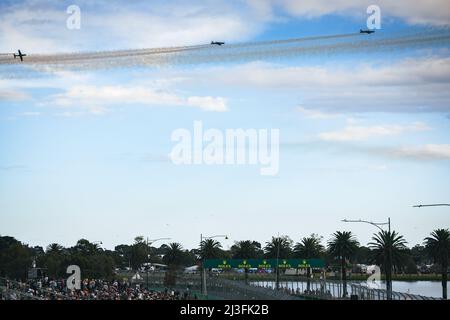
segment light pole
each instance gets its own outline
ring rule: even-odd
[[[97,245],[99,249],[103,249],[101,247],[102,243],[103,245],[102,241],[93,241],[92,244]]]
[[[277,248],[276,265],[276,290],[279,290],[279,257],[280,251],[281,239],[278,233],[277,242]]]
[[[392,282],[391,276],[392,278],[392,242],[389,246],[389,264],[386,268],[386,274],[388,270],[389,272],[389,276],[386,282],[386,286],[387,296],[388,300],[391,300],[392,294]],[[353,220],[343,219],[342,222],[351,223],[365,223],[370,224],[376,227],[381,231],[385,231],[384,230],[381,226],[386,225],[388,225],[388,231],[390,236],[391,230],[390,217],[388,217],[388,221],[383,223],[377,223],[370,221],[358,219],[359,220]]]
[[[204,258],[202,254],[201,256],[201,292],[204,296],[205,295],[207,294],[206,281],[206,274],[205,269],[203,265],[204,261]],[[201,234],[200,235],[200,250],[201,250],[203,242],[203,240],[211,239],[216,238],[221,238],[228,239],[228,236],[226,235],[217,235],[205,237]]]
[[[153,239],[149,240],[147,236],[146,242],[147,252],[147,260],[149,264],[150,262],[150,244],[151,246],[154,242],[162,240],[169,240],[172,238],[161,238]],[[146,271],[146,285],[147,291],[149,288],[149,266],[147,266]]]

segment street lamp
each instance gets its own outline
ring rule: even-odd
[[[358,219],[359,220],[352,220],[344,219],[340,221],[348,223],[352,222],[353,224],[354,222],[365,223],[370,224],[376,227],[382,231],[384,231],[380,226],[384,225],[388,225],[389,233],[390,231],[390,218],[388,218],[388,222],[382,223],[375,223],[375,222]]]
[[[278,233],[277,238],[277,248],[276,265],[276,283],[275,287],[278,292],[279,289],[279,259],[280,251],[281,239]]]
[[[202,255],[201,260],[201,293],[204,295],[208,294],[207,293],[206,284],[206,275],[203,264],[204,260]],[[204,240],[216,238],[223,238],[227,240],[229,236],[225,235],[218,235],[210,236],[206,237],[201,234],[200,235],[200,249],[201,249],[203,241]]]
[[[97,245],[98,245],[99,248],[102,249],[101,246],[103,244],[102,241],[93,241],[92,244]]]
[[[171,240],[171,238],[161,238],[153,239],[149,240],[147,236],[147,241],[146,239],[147,245],[152,245],[154,242],[162,240]]]
[[[388,231],[390,235],[391,230],[390,217],[388,217],[388,221],[383,223],[376,223],[371,221],[361,220],[363,219],[353,220],[343,219],[342,222],[351,223],[365,223],[370,224],[376,227],[382,231],[384,231],[382,227],[380,226],[387,225],[388,225]],[[390,300],[392,296],[392,278],[391,280],[392,274],[392,249],[391,244],[389,247],[389,266],[386,267],[389,271],[390,277],[389,281],[386,281],[386,287],[388,299]]]
[[[169,240],[172,238],[161,238],[153,239],[149,240],[147,236],[146,242],[147,250],[148,250],[147,255],[147,259],[149,262],[150,258],[150,247],[148,247],[154,243],[154,242],[162,240]],[[149,288],[149,268],[147,265],[146,272],[147,270],[146,279],[146,283],[147,291]]]

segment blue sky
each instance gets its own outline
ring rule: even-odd
[[[135,236],[169,237],[189,248],[197,245],[200,235],[229,234],[230,240],[224,242],[225,248],[237,240],[254,239],[264,242],[277,233],[288,235],[296,241],[312,233],[318,233],[328,239],[335,230],[353,230],[363,245],[369,241],[374,229],[367,225],[346,225],[339,221],[344,218],[383,221],[391,217],[393,228],[403,234],[411,246],[417,244],[435,228],[449,228],[450,220],[447,208],[413,209],[413,204],[449,202],[450,170],[449,109],[450,95],[450,59],[447,42],[433,45],[337,53],[325,52],[278,58],[213,63],[76,70],[68,69],[43,71],[32,66],[0,65],[0,234],[13,236],[25,242],[45,246],[53,242],[71,246],[81,237],[102,242],[108,248],[131,242]],[[340,1],[336,4],[325,1],[221,1],[133,1],[99,1],[94,5],[87,1],[4,1],[0,3],[0,52],[9,53],[20,48],[31,55],[37,54],[161,47],[202,44],[223,39],[227,44],[353,32],[365,27],[369,2]],[[171,132],[178,128],[191,129],[195,120],[201,120],[205,128],[276,128],[280,130],[280,171],[275,177],[261,176],[256,166],[175,166],[166,158],[174,144],[170,140]],[[372,38],[443,30],[450,20],[450,7],[446,1],[420,1],[412,7],[408,1],[378,1],[382,12],[382,28]],[[81,10],[81,30],[67,30],[65,22],[67,5],[77,4]],[[194,96],[203,103],[191,103]]]

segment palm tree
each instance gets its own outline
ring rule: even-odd
[[[66,248],[57,243],[53,243],[48,245],[46,249],[46,253],[42,261],[44,265],[47,269],[47,274],[54,277],[57,277],[65,273],[65,268],[63,266],[69,253]]]
[[[166,252],[163,258],[164,263],[168,264],[168,272],[166,272],[164,282],[166,286],[175,286],[176,282],[176,271],[182,262],[183,258],[183,249],[181,244],[177,243],[171,243],[165,248]],[[147,276],[148,278],[148,273]]]
[[[280,257],[284,259],[289,258],[292,253],[292,240],[287,236],[272,237],[271,241],[267,242],[264,249],[266,258],[274,258],[278,260]],[[277,264],[276,269],[276,289],[279,290],[279,269]]]
[[[203,293],[206,288],[205,286],[206,282],[206,275],[205,270],[203,266],[203,263],[205,259],[210,259],[219,258],[222,254],[221,246],[220,242],[217,241],[211,238],[208,238],[201,241],[200,246],[199,255],[202,263],[201,264],[200,268],[202,277],[201,288],[201,292]]]
[[[92,243],[85,239],[80,239],[72,249],[76,252],[86,255],[97,253],[102,250],[99,244],[97,243]]]
[[[184,254],[182,245],[179,243],[171,243],[167,246],[165,255],[163,256],[163,260],[169,267],[170,268],[174,269],[178,268],[181,264],[183,260]]]
[[[443,299],[447,299],[447,283],[448,265],[450,254],[450,231],[447,229],[437,229],[432,232],[430,237],[425,238],[425,247],[429,255],[441,266],[442,282],[442,295]]]
[[[53,244],[48,245],[46,249],[46,253],[61,253],[64,249],[64,247],[59,244],[55,243],[51,243]]]
[[[380,231],[379,233],[375,234],[372,239],[374,241],[368,244],[372,250],[372,254],[376,262],[382,265],[386,276],[386,287],[389,299],[391,298],[392,286],[392,266],[401,266],[404,259],[406,247],[406,242],[402,235],[400,235],[395,231]]]
[[[294,253],[298,258],[305,259],[317,258],[323,255],[324,249],[321,243],[321,238],[313,233],[310,237],[304,237],[295,245],[294,249]],[[307,291],[310,292],[310,286],[311,268],[307,267]]]
[[[355,238],[351,232],[347,231],[342,232],[338,231],[333,234],[332,239],[328,243],[328,250],[331,255],[336,258],[340,260],[341,268],[341,275],[343,283],[343,297],[347,297],[347,283],[346,264],[346,260],[351,258],[355,253],[358,249],[359,243]]]
[[[255,241],[247,240],[243,240],[245,241],[241,241],[235,242],[235,243],[231,248],[231,250],[232,258],[237,259],[254,259],[260,257],[262,253],[261,246],[261,244]]]
[[[287,236],[280,236],[278,237],[272,237],[271,241],[267,242],[266,241],[266,245],[264,249],[266,258],[281,258],[285,259],[290,257],[292,253],[292,249],[291,248],[292,244],[292,240]]]
[[[262,255],[261,244],[255,241],[247,240],[243,241],[239,241],[235,243],[231,248],[232,258],[237,259],[252,259],[260,257]],[[244,268],[245,274],[245,282],[248,283],[248,268]]]
[[[222,252],[221,247],[222,249],[221,243],[213,239],[206,239],[201,242],[200,247],[200,256],[202,260],[207,259],[211,259],[218,258],[221,256]]]

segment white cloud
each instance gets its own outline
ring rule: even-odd
[[[332,114],[350,112],[434,112],[450,113],[450,107],[448,103],[450,99],[450,58],[440,57],[428,57],[424,58],[408,59],[385,64],[362,63],[351,65],[339,65],[286,67],[262,63],[251,63],[231,68],[217,70],[206,75],[201,78],[210,85],[224,85],[232,87],[262,90],[274,92],[279,91],[294,90],[302,99],[303,113],[308,112],[313,116],[312,112],[324,112]]]
[[[416,132],[420,131],[429,130],[430,128],[422,123],[415,123],[407,126],[397,125],[388,125],[366,126],[348,126],[341,130],[337,131],[323,132],[318,135],[321,140],[330,141],[361,141],[376,137],[397,135],[408,132]]]
[[[63,111],[65,112],[60,112],[54,114],[57,116],[70,118],[68,117],[76,117],[81,116],[85,114],[84,112],[79,112]]]
[[[316,66],[282,67],[265,63],[255,62],[222,71],[216,78],[231,85],[233,81],[238,85],[245,84],[258,87],[275,88],[297,88],[301,86],[321,86],[340,87],[358,84],[362,86],[385,86],[390,85],[394,86],[450,83],[450,58],[436,57],[416,59],[407,59],[395,62],[391,64],[375,65],[368,63],[353,65],[344,65]]]
[[[245,1],[249,7],[250,7],[257,17],[260,17],[262,20],[267,21],[274,19],[274,10],[272,2],[272,0],[245,0]]]
[[[57,90],[61,93],[47,95],[45,99],[36,100],[36,106],[43,107],[52,106],[67,110],[56,112],[58,116],[70,117],[79,116],[84,114],[101,115],[109,113],[112,107],[134,104],[150,106],[185,106],[212,112],[223,112],[228,111],[227,99],[223,97],[206,95],[189,95],[185,90],[181,90],[183,94],[178,93],[177,85],[188,80],[184,77],[171,76],[164,72],[159,73],[154,70],[148,74],[144,72],[133,76],[133,81],[126,85],[116,84],[116,78],[97,73],[64,71],[53,73],[51,77],[27,79],[27,82],[20,79],[0,79],[0,86],[5,87],[0,93],[0,99],[27,98],[32,99],[31,95],[25,93],[29,90],[34,92],[45,89]]]
[[[379,0],[375,2],[371,0],[361,0],[357,1],[351,0],[336,0],[332,1],[326,0],[273,0],[273,3],[280,3],[287,11],[296,16],[302,16],[310,18],[331,14],[366,16],[366,8],[370,5],[375,4],[379,6],[381,10],[382,17],[389,16],[398,17],[412,24],[421,24],[448,25],[450,20],[450,6],[448,0],[421,0],[412,2],[409,0]]]
[[[409,158],[419,160],[450,160],[450,144],[428,144],[426,145],[411,147],[401,147],[394,149],[389,149],[385,151],[388,154],[395,157],[404,158]]]
[[[300,106],[295,109],[298,112],[305,116],[306,118],[319,120],[320,119],[328,119],[335,118],[340,116],[340,114],[335,114],[327,112],[323,112],[319,110],[315,110],[310,108],[305,108]]]
[[[106,86],[82,85],[77,85],[70,88],[65,92],[61,94],[57,94],[53,96],[53,103],[60,106],[69,106],[80,102],[84,104],[88,103],[94,105],[131,103],[144,104],[176,104],[180,102],[179,98],[172,94],[148,88],[134,86],[130,87],[118,85]]]
[[[81,30],[69,30],[66,26],[67,13],[66,8],[60,1],[43,1],[28,0],[14,2],[10,5],[3,5],[0,14],[0,52],[10,52],[20,46],[31,53],[45,53],[92,50],[102,50],[201,44],[212,40],[239,41],[249,40],[262,31],[271,23],[288,18],[307,18],[318,17],[329,14],[337,14],[360,17],[365,20],[367,6],[374,3],[370,0],[355,1],[351,0],[243,0],[231,2],[226,0],[188,2],[182,1],[95,1],[97,2],[79,0],[74,3],[81,7]],[[408,0],[380,0],[376,3],[381,7],[383,17],[388,16],[398,17],[410,23],[448,25],[450,20],[450,6],[447,0],[423,0],[412,3]]]
[[[145,72],[133,75],[133,81],[124,86],[116,86],[112,80],[97,73],[75,72],[65,72],[55,73],[55,77],[37,78],[24,81],[17,79],[0,80],[0,98],[27,98],[27,90],[43,88],[59,89],[62,93],[52,96],[48,102],[61,106],[68,104],[74,106],[75,102],[90,106],[93,113],[105,113],[100,107],[106,108],[108,104],[114,104],[118,97],[126,103],[195,106],[204,110],[223,111],[227,109],[226,100],[220,97],[213,97],[207,93],[199,99],[199,94],[192,95],[188,94],[180,95],[176,92],[185,92],[193,87],[204,86],[214,91],[221,91],[224,87],[244,90],[251,95],[253,90],[258,94],[269,92],[275,96],[279,94],[284,95],[293,91],[303,101],[297,111],[307,118],[318,119],[331,118],[346,114],[356,114],[366,112],[391,112],[395,113],[432,112],[450,114],[450,58],[431,57],[419,59],[410,59],[382,65],[366,63],[353,65],[334,65],[289,67],[263,63],[253,63],[232,67],[204,67],[194,70],[172,70]]]
[[[29,111],[25,111],[27,112],[23,112],[19,113],[19,116],[32,117],[38,116],[42,114],[39,112]]]
[[[25,100],[30,98],[28,94],[26,92],[20,91],[13,89],[9,90],[0,90],[0,101],[5,100],[16,101],[20,101]]]
[[[85,109],[89,114],[101,115],[109,112],[109,107],[134,104],[138,104],[150,106],[182,106],[186,105],[208,111],[216,111],[220,112],[227,111],[226,100],[221,97],[212,97],[208,96],[204,97],[198,96],[186,97],[186,98],[170,92],[153,88],[138,86],[126,86],[116,85],[106,86],[84,85],[76,85],[69,88],[63,93],[56,94],[50,97],[46,104],[66,108]],[[69,111],[69,113],[63,113],[64,116],[73,116],[74,114]]]
[[[228,110],[227,106],[226,101],[224,98],[220,97],[209,97],[211,96],[203,97],[193,96],[187,98],[187,104],[191,106],[198,107],[206,111],[210,111],[223,112]]]
[[[94,50],[104,50],[187,45],[207,43],[212,40],[238,41],[249,39],[255,35],[261,28],[260,18],[252,15],[250,10],[231,5],[226,1],[204,1],[194,4],[181,1],[168,2],[164,1],[136,1],[123,3],[107,1],[94,2],[80,0],[75,3],[81,8],[81,28],[77,30],[69,30],[66,26],[66,20],[69,16],[66,12],[66,7],[58,2],[46,2],[29,0],[9,7],[0,14],[0,52],[10,52],[17,49],[18,44],[31,53],[45,53]],[[254,18],[249,20],[249,15]]]

